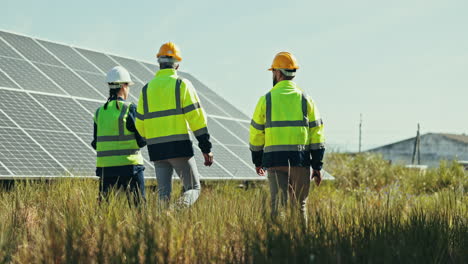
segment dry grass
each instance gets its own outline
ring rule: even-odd
[[[267,185],[261,184],[248,190],[239,189],[232,183],[211,183],[204,187],[201,197],[194,207],[184,210],[169,210],[160,208],[154,191],[148,190],[148,202],[145,208],[129,208],[125,195],[113,195],[107,204],[97,203],[97,183],[91,180],[62,180],[49,183],[17,183],[12,189],[0,191],[0,262],[27,263],[330,263],[468,263],[468,176],[455,164],[442,164],[441,168],[428,171],[424,174],[388,164],[377,157],[364,155],[355,157],[334,154],[327,157],[328,169],[338,179],[312,189],[308,204],[309,224],[305,230],[301,228],[296,214],[286,211],[283,217],[273,220],[269,218],[269,197]]]

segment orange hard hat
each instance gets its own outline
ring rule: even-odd
[[[287,52],[279,52],[275,57],[271,66],[270,71],[274,69],[287,69],[292,70],[299,69],[299,67],[296,58],[291,53]]]
[[[172,42],[169,42],[165,43],[161,46],[159,51],[156,57],[158,58],[163,56],[168,57],[172,57],[178,61],[182,61],[181,53],[178,47]]]

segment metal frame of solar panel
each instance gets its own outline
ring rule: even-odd
[[[92,134],[92,119],[94,112],[104,101],[108,92],[104,80],[106,71],[116,65],[124,66],[129,70],[136,84],[132,87],[130,101],[137,102],[143,84],[151,79],[158,67],[154,64],[124,57],[77,47],[0,30],[0,113],[0,179],[13,179],[37,177],[94,177],[95,161],[95,152],[90,145]],[[197,146],[195,157],[202,180],[262,180],[266,178],[256,175],[250,160],[250,154],[248,148],[248,117],[224,99],[188,73],[180,72],[180,76],[191,81],[197,90],[209,118],[209,126],[216,161],[212,167],[203,167],[203,159]],[[154,179],[154,165],[149,161],[146,147],[143,151],[146,168],[145,178]]]

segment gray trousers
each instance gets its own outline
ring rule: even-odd
[[[172,188],[172,176],[174,171],[177,173],[183,185],[183,195],[178,201],[179,204],[187,207],[192,205],[198,198],[201,191],[201,187],[199,178],[199,174],[196,165],[195,160],[192,156],[191,158],[177,158],[154,162],[158,187],[159,199],[162,201],[169,201],[171,196]]]
[[[293,208],[297,208],[298,206],[304,220],[307,222],[306,205],[310,187],[310,167],[273,167],[267,169],[271,196],[272,217],[278,214],[279,205],[286,207],[289,200]]]

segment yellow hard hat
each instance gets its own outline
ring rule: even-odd
[[[292,70],[295,69],[299,69],[299,67],[296,58],[291,53],[287,52],[279,52],[275,57],[273,61],[272,65],[270,69],[267,69],[270,71],[274,69],[288,69]]]
[[[172,57],[178,61],[182,61],[181,53],[178,47],[172,42],[167,42],[161,46],[159,51],[156,57],[158,58],[164,56],[168,57]]]

